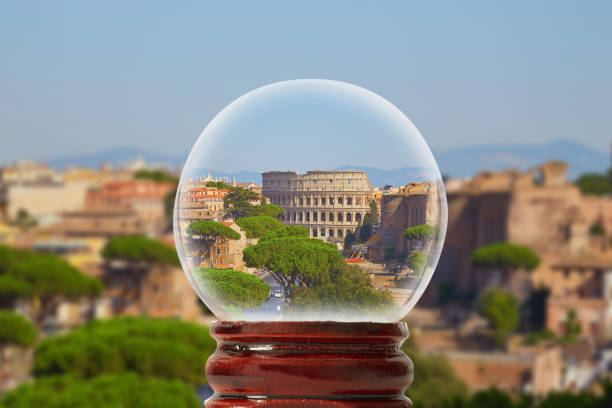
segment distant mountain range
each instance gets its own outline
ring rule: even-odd
[[[511,168],[525,170],[551,160],[562,160],[569,164],[569,178],[574,179],[584,172],[604,172],[610,165],[610,158],[605,152],[599,151],[577,142],[565,140],[556,140],[548,143],[531,145],[512,144],[504,145],[474,145],[458,148],[433,152],[442,173],[449,175],[453,178],[461,178],[471,176],[483,170],[501,170]]]
[[[501,170],[511,168],[525,170],[550,160],[562,160],[570,164],[569,178],[573,179],[584,172],[604,172],[610,165],[608,154],[576,142],[564,140],[557,140],[549,143],[530,145],[509,144],[505,145],[473,145],[434,152],[442,174],[448,175],[453,178],[462,178],[472,176],[483,170]],[[50,160],[47,163],[61,170],[71,165],[75,166],[97,168],[102,162],[108,162],[114,166],[125,165],[141,157],[150,165],[162,166],[179,169],[183,164],[187,156],[151,152],[143,149],[131,147],[120,147],[96,153],[66,156]],[[419,167],[407,167],[390,170],[383,170],[371,167],[361,167],[353,164],[339,167],[336,169],[357,169],[366,170],[373,185],[380,186],[387,184],[397,185],[404,184],[406,179],[418,181],[427,178],[428,169]],[[207,169],[196,169],[191,175],[205,175],[210,172],[214,177],[227,177],[231,180],[235,176],[238,182],[261,182],[261,174],[257,172],[245,171],[230,174]]]

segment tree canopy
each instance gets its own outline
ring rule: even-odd
[[[244,259],[248,266],[263,267],[276,274],[280,284],[284,286],[289,297],[294,291],[293,286],[303,283],[309,286],[315,283],[324,283],[329,280],[328,272],[331,268],[344,262],[342,257],[334,245],[318,239],[295,237],[283,237],[278,239],[264,240],[255,245],[249,246],[243,252]]]
[[[607,195],[612,193],[612,181],[609,175],[596,173],[587,173],[582,175],[576,180],[576,184],[580,189],[583,194],[595,195],[602,196]]]
[[[438,228],[434,226],[427,224],[422,224],[415,226],[409,227],[405,230],[403,234],[406,239],[427,240],[433,240],[438,232]]]
[[[263,241],[286,237],[297,237],[308,238],[310,234],[310,231],[308,227],[296,225],[287,225],[279,229],[271,231],[261,237],[260,242]]]
[[[25,384],[14,390],[8,392],[0,403],[2,408],[30,408],[34,407],[57,408],[77,407],[98,408],[165,408],[169,407],[184,408],[199,408],[203,405],[192,386],[176,380],[165,380],[154,378],[141,378],[132,372],[113,375],[104,375],[85,381],[68,376],[61,376],[39,379],[34,383]]]
[[[256,245],[247,247],[244,251],[244,259],[247,265],[267,269],[283,287],[288,302],[291,302],[291,309],[295,311],[323,311],[330,310],[354,312],[355,308],[373,312],[392,303],[391,295],[385,291],[376,289],[372,284],[369,277],[356,266],[348,266],[335,245],[317,239],[299,236],[282,236],[271,239],[264,238]],[[299,231],[299,229],[288,229],[279,231]]]
[[[360,242],[364,243],[368,241],[372,234],[372,221],[371,214],[367,212],[364,216],[363,221],[360,226],[359,229],[358,237]]]
[[[236,223],[245,231],[248,238],[258,238],[262,236],[271,231],[277,230],[283,227],[283,224],[277,219],[269,216],[263,215],[258,216],[248,217],[237,219]]]
[[[43,319],[53,313],[62,298],[73,299],[83,296],[95,296],[102,292],[103,286],[99,279],[87,276],[59,256],[19,250],[4,246],[0,246],[0,307],[11,308],[18,299],[37,300],[39,305],[35,310],[33,318],[38,325]]]
[[[428,264],[429,258],[424,252],[418,251],[412,251],[408,256],[406,262],[407,266],[419,274],[423,272]]]
[[[133,176],[134,179],[150,180],[157,182],[168,182],[178,184],[179,180],[178,176],[167,171],[160,169],[155,169],[151,170],[147,169],[142,169],[135,172]]]
[[[514,331],[518,326],[520,318],[519,303],[517,298],[512,294],[500,289],[486,289],[479,297],[477,301],[477,309],[480,315],[487,319],[495,332],[494,338],[497,346],[502,347],[505,345],[508,334]]]
[[[215,350],[215,343],[205,327],[172,319],[121,318],[106,320],[98,320],[80,327],[66,334],[50,337],[42,341],[37,348],[33,372],[36,377],[55,375],[70,375],[77,378],[90,378],[103,374],[117,374],[125,372],[133,372],[145,377],[153,377],[169,379],[177,379],[196,385],[204,383],[205,377],[203,360]]]
[[[5,344],[13,344],[21,346],[29,346],[33,345],[37,337],[37,330],[34,324],[30,320],[23,316],[8,310],[0,310],[0,345]]]
[[[367,315],[374,315],[392,305],[393,301],[391,294],[387,291],[378,289],[373,286],[369,276],[362,271],[358,266],[341,263],[332,267],[329,271],[329,279],[297,292],[294,298],[291,307],[302,312],[315,312],[320,316],[330,313],[336,318],[344,313],[354,313],[356,309],[362,311],[365,319]]]
[[[205,287],[219,303],[236,308],[253,308],[261,306],[269,296],[271,288],[265,281],[256,276],[243,272],[230,269],[200,268],[193,273],[201,287]]]
[[[538,267],[540,263],[540,258],[535,252],[528,247],[507,242],[502,242],[481,247],[475,250],[471,256],[471,261],[472,265],[478,268],[492,268],[515,269],[523,268],[530,271]]]
[[[203,220],[197,221],[191,223],[186,231],[190,234],[208,237],[223,237],[236,240],[240,239],[240,234],[236,231],[229,227],[221,223],[210,220]]]
[[[135,235],[123,236],[110,239],[106,244],[102,250],[102,255],[106,260],[115,259],[119,259],[129,261],[140,261],[153,262],[179,266],[180,264],[175,248],[172,247],[156,239]]]
[[[259,205],[253,205],[252,202],[259,199],[259,195],[256,193],[247,189],[234,187],[224,198],[224,207],[227,213],[236,219],[255,216],[269,216],[273,218],[282,218],[285,213],[283,207],[276,205],[266,203],[262,201]]]
[[[221,181],[209,181],[208,183],[207,181],[206,187],[212,187],[220,189],[224,189],[229,190],[236,189],[236,187],[231,186]]]

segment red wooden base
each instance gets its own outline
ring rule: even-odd
[[[406,323],[280,322],[214,322],[211,328],[211,334],[218,342],[217,350],[209,359],[206,366],[207,379],[215,394],[204,403],[206,408],[236,408],[265,407],[320,408],[324,407],[351,408],[409,408],[413,405],[403,392],[412,380],[412,362],[401,350],[401,343],[409,336]]]

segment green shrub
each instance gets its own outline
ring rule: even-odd
[[[484,246],[475,250],[471,256],[471,261],[472,265],[478,268],[506,268],[513,269],[524,268],[530,271],[538,267],[540,263],[540,258],[535,252],[528,247],[506,242]]]
[[[258,216],[248,217],[237,219],[236,223],[245,231],[248,238],[258,238],[262,236],[271,231],[277,230],[283,227],[283,224],[277,219],[269,216],[263,215]]]
[[[194,324],[171,319],[118,318],[106,320],[97,320],[66,334],[47,338],[37,348],[33,372],[36,377],[69,374],[79,378],[89,378],[104,374],[115,374],[129,371],[137,373],[143,376],[182,380],[194,384],[201,384],[205,382],[204,362],[215,349],[215,342],[208,333],[207,328]]]
[[[169,408],[200,408],[202,404],[192,386],[176,380],[171,381],[152,378],[141,378],[133,373],[124,373],[117,375],[102,375],[87,381],[68,376],[51,377],[39,379],[34,384],[27,384],[7,393],[0,405],[4,408],[31,408],[35,407],[56,408]]]
[[[207,288],[219,302],[238,308],[251,308],[261,306],[268,297],[271,289],[269,285],[263,280],[251,274],[231,269],[200,268],[194,272],[197,281],[203,286]]]
[[[37,337],[37,330],[33,323],[28,319],[14,312],[6,310],[0,310],[0,344],[9,343],[21,346],[29,346],[33,345]]]
[[[118,259],[130,261],[136,261],[157,262],[177,266],[181,266],[175,248],[172,247],[156,239],[135,235],[112,238],[108,241],[102,251],[102,256],[106,259]]]

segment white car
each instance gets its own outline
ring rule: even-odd
[[[274,293],[274,297],[277,298],[281,298],[282,296],[282,291],[280,290],[276,290]]]

